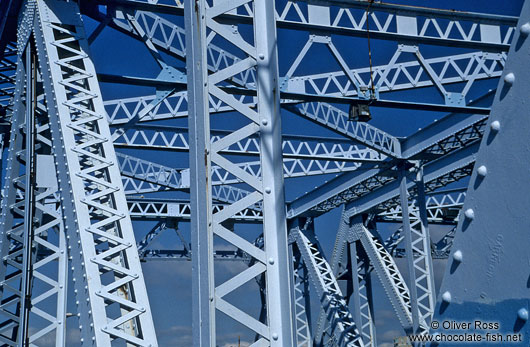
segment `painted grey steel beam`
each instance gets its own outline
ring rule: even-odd
[[[371,9],[371,18],[372,24],[369,35],[375,39],[383,39],[404,42],[410,42],[460,47],[481,48],[492,50],[507,50],[517,17],[437,10],[427,10],[417,7],[398,5],[376,4]],[[360,1],[356,2],[340,1],[308,1],[309,5],[303,6],[293,1],[287,1],[277,10],[276,17],[277,26],[281,28],[316,32],[321,35],[337,34],[342,35],[366,37],[368,31],[362,17],[368,5]],[[140,1],[124,0],[97,0],[96,3],[114,5],[125,8],[178,15],[182,14],[182,7],[153,4]],[[226,13],[221,16],[220,21],[227,24],[234,24],[249,23],[253,15],[252,10],[248,10],[244,13]],[[448,17],[454,23],[461,28],[460,32],[455,29],[450,35],[444,36],[441,28],[435,33],[428,32],[430,21],[432,28],[441,27],[445,30],[444,21]],[[402,29],[401,23],[394,24],[401,18],[414,18],[418,16],[429,19],[426,25],[409,21],[407,30]],[[319,16],[303,15],[307,6],[316,6],[320,4],[321,11]],[[321,5],[332,5],[339,6],[339,12],[334,14],[323,12],[328,8]],[[353,20],[348,23],[340,18],[349,16],[353,18],[357,17],[359,22]],[[471,29],[464,30],[462,26],[465,22],[475,24]],[[473,37],[477,26],[481,28],[478,40]],[[501,29],[510,28],[501,38]],[[286,18],[290,12],[296,14]],[[386,24],[393,21],[394,26]],[[376,12],[379,16],[372,14]]]
[[[376,151],[359,146],[346,139],[329,137],[292,135],[284,134],[282,138],[282,152],[283,158],[291,160],[296,159],[306,160],[311,159],[326,161],[339,161],[376,162],[384,160],[387,156]],[[113,134],[118,134],[113,141],[114,145],[121,148],[148,149],[157,149],[169,151],[181,151],[185,152],[189,150],[188,137],[188,130],[179,127],[147,125],[143,124],[122,131],[122,128],[117,128]],[[259,139],[256,135],[234,143],[220,153],[244,156],[259,156]],[[229,134],[232,131],[217,131],[211,131],[211,141],[217,140]],[[357,132],[370,133],[376,131],[368,126],[364,126]],[[383,132],[379,132],[374,136],[381,137]],[[372,136],[366,133],[366,137]]]
[[[357,235],[379,279],[389,299],[403,329],[409,334],[412,332],[413,324],[413,315],[411,309],[411,298],[409,290],[397,266],[391,256],[380,241],[369,232],[364,226],[362,231]],[[422,329],[418,333],[426,332],[428,329],[423,321],[418,323]]]
[[[423,179],[423,168],[419,167],[416,173],[415,184],[418,208],[418,225],[412,225],[411,234],[413,237],[412,245],[414,253],[415,250],[420,256],[414,259],[414,264],[415,270],[418,274],[416,277],[416,289],[418,293],[418,306],[421,319],[430,325],[434,312],[436,297],[433,261],[431,255],[431,246],[432,242],[430,234],[427,210],[426,205],[425,185]]]
[[[296,347],[308,347],[312,346],[312,338],[311,334],[312,330],[311,311],[311,302],[309,288],[309,275],[306,267],[301,258],[300,252],[294,252],[294,243],[290,243],[289,246],[290,258],[292,258],[293,270],[293,287],[294,285],[293,294],[294,309],[293,313],[296,325]]]
[[[212,183],[210,179],[211,162],[209,154],[211,150],[210,145],[210,126],[208,106],[208,77],[206,47],[206,26],[204,20],[207,4],[203,1],[196,1],[188,0],[185,9],[186,45],[188,84],[188,116],[190,160],[190,197],[191,227],[191,246],[194,251],[192,257],[192,290],[194,294],[192,298],[193,309],[192,311],[193,345],[200,347],[216,346],[216,325],[215,318],[216,312],[214,276],[212,210],[210,193],[212,189]]]
[[[293,218],[304,213],[309,213],[315,215],[321,214],[324,211],[358,197],[356,194],[363,195],[363,188],[361,185],[357,194],[351,188],[359,184],[365,182],[375,186],[381,186],[386,182],[393,181],[388,175],[376,176],[380,173],[385,173],[385,169],[372,169],[362,170],[362,166],[357,172],[346,173],[330,181],[307,194],[291,202],[288,207],[288,217]],[[463,123],[458,122],[460,118],[458,114],[452,114],[433,124],[434,126],[426,130],[423,129],[418,132],[418,140],[416,140],[416,135],[411,135],[410,139],[417,144],[409,148],[415,148],[413,152],[433,152],[440,155],[453,151],[459,147],[472,145],[476,140],[480,138],[484,119],[482,116],[472,116]],[[435,129],[437,134],[445,130],[439,137],[439,143],[425,135],[427,133],[433,134]],[[327,201],[331,201],[329,208],[324,205],[321,210],[318,208],[319,204],[325,205]],[[449,164],[451,159],[444,161]],[[401,147],[404,153],[406,147]],[[460,126],[454,126],[455,122]],[[444,143],[444,138],[448,143]],[[348,194],[349,189],[352,194]],[[345,198],[340,198],[342,194]]]
[[[163,199],[154,199],[134,197],[128,197],[127,200],[129,212],[133,220],[156,220],[175,219],[188,221],[190,218],[190,205],[189,200]],[[230,220],[236,221],[242,223],[262,223],[263,219],[262,212],[257,208],[245,208],[230,217]],[[226,204],[215,203],[212,208],[213,213],[219,212],[228,205]]]
[[[294,287],[291,283],[290,263],[287,240],[287,229],[285,211],[285,201],[284,180],[282,172],[277,169],[282,166],[282,129],[281,125],[277,36],[275,17],[275,4],[271,1],[254,1],[254,18],[255,46],[257,57],[257,106],[260,119],[255,119],[260,123],[261,157],[263,206],[264,222],[263,220],[264,248],[268,261],[265,276],[267,286],[266,290],[268,323],[272,339],[270,346],[295,345],[294,324],[291,313],[295,307],[292,301],[291,291]]]
[[[435,191],[427,194],[425,203],[428,223],[454,223],[458,216],[458,212],[463,205],[466,194],[466,188],[458,188]],[[378,213],[377,218],[378,222],[382,222],[386,221],[391,222],[401,222],[401,209],[399,205],[394,206],[396,207]],[[416,199],[411,201],[410,208],[413,212],[410,217],[412,221],[417,219],[418,203]]]
[[[14,95],[15,89],[16,61],[16,46],[15,39],[12,41],[6,42],[6,46],[4,50],[0,52],[0,122],[3,122],[7,120],[11,110],[11,101]]]
[[[428,164],[424,165],[424,180],[426,184],[452,172],[459,169],[465,168],[474,163],[479,143],[475,142],[474,144],[455,151],[450,154]],[[365,212],[388,200],[393,198],[399,195],[399,183],[395,180],[372,192],[346,204],[346,209],[349,211],[350,215],[354,215]],[[406,187],[413,186],[410,182]]]
[[[506,56],[505,52],[495,54],[480,51],[429,58],[421,58],[421,64],[417,57],[411,59],[408,55],[416,56],[420,52],[417,48],[411,49],[399,44],[397,49],[387,63],[375,66],[351,69],[345,66],[340,70],[327,73],[312,74],[294,73],[293,69],[305,59],[310,59],[311,55],[304,50],[292,64],[287,75],[283,77],[281,86],[284,91],[311,92],[318,95],[367,97],[366,90],[362,91],[360,87],[371,89],[373,79],[375,97],[391,92],[432,87],[434,86],[440,89],[459,83],[465,83],[465,86],[453,90],[455,94],[447,94],[447,101],[452,102],[451,98],[457,96],[465,98],[459,102],[467,101],[466,96],[474,83],[479,80],[500,77]],[[284,100],[285,105],[294,101]],[[407,60],[401,63],[397,60]],[[454,68],[460,65],[464,68]],[[353,76],[356,84],[352,83]],[[411,54],[416,51],[416,55]]]
[[[476,165],[469,182],[467,196],[454,238],[454,242],[445,272],[437,303],[434,319],[442,321],[446,319],[466,321],[479,312],[482,320],[497,322],[499,334],[514,334],[525,339],[529,332],[528,315],[528,278],[527,255],[530,244],[527,235],[530,225],[527,211],[530,207],[527,182],[529,153],[525,137],[530,131],[530,119],[526,117],[530,72],[526,66],[530,48],[529,28],[530,2],[525,0],[512,45],[508,54],[506,65],[502,78],[499,82],[492,106],[492,112],[477,154]],[[478,329],[477,333],[483,333],[484,329]],[[455,332],[451,328],[448,333]]]
[[[112,143],[94,67],[89,55],[89,48],[77,3],[48,0],[37,2],[38,14],[35,25],[37,48],[49,115],[58,171],[59,189],[64,200],[65,226],[70,237],[69,244],[72,248],[72,259],[80,316],[82,346],[108,346],[114,340],[137,345],[157,345],[157,341],[141,267],[139,260],[116,157]],[[95,248],[100,236],[109,239],[106,250]],[[110,317],[106,307],[114,303],[120,307],[117,315]],[[85,162],[83,156],[90,156],[91,162]],[[105,285],[101,278],[103,268],[105,273]],[[87,185],[93,187],[87,192]],[[75,93],[68,92],[71,88]]]
[[[392,60],[387,64],[364,68],[341,70],[323,74],[288,76],[281,78],[281,88],[285,91],[299,91],[313,90],[314,94],[336,96],[345,95],[351,97],[358,96],[358,91],[345,76],[346,72],[357,77],[363,86],[369,87],[372,78],[379,94],[403,90],[433,86],[433,79],[423,72],[423,68],[416,59],[398,63]],[[485,52],[472,52],[468,53],[425,59],[424,65],[432,66],[445,66],[436,77],[437,83],[441,85],[450,85],[455,83],[466,82],[469,86],[477,80],[500,77],[505,58],[505,53],[494,54]],[[105,102],[111,123],[117,125],[135,117],[150,101],[155,99],[155,95],[111,100]],[[183,117],[187,116],[187,111],[183,106],[187,98],[187,92],[177,92],[170,95],[138,121],[142,122],[177,117]],[[230,107],[210,101],[210,113],[231,111]],[[158,18],[154,25],[159,25],[164,28],[174,25],[162,18]],[[293,100],[282,100],[282,105],[293,108]],[[308,106],[302,105],[297,106],[301,113],[307,112]],[[217,52],[214,46],[209,48],[217,54],[230,55],[223,51]],[[463,65],[467,68],[453,71],[451,67]],[[243,101],[253,104],[254,100],[250,98]]]
[[[401,204],[403,226],[404,240],[406,253],[407,267],[409,278],[409,285],[410,305],[411,319],[412,323],[411,327],[411,331],[406,333],[413,334],[419,334],[420,320],[418,304],[418,295],[416,289],[416,272],[414,266],[413,242],[411,232],[412,234],[409,217],[409,208],[407,185],[407,175],[404,170],[400,170],[398,178],[399,184],[399,193]]]
[[[206,1],[201,1],[195,6],[190,6],[187,16],[187,31],[194,30],[203,34],[195,37],[197,61],[202,63],[192,67],[197,70],[203,97],[189,101],[203,104],[203,117],[209,117],[208,99],[210,95],[229,105],[239,113],[247,118],[247,124],[210,144],[210,150],[198,154],[197,159],[205,157],[206,163],[200,160],[201,164],[207,168],[210,160],[250,187],[252,192],[211,215],[213,234],[227,241],[255,258],[255,263],[242,273],[229,279],[215,288],[212,302],[215,308],[254,331],[258,336],[256,343],[266,343],[272,346],[293,345],[295,340],[291,306],[291,279],[287,247],[287,236],[284,206],[283,173],[276,168],[282,166],[281,155],[281,131],[279,107],[278,69],[273,2],[257,1],[253,3],[256,13],[253,44],[249,43],[239,34],[234,34],[218,22],[218,16],[237,7],[237,3],[217,2],[210,7],[206,7]],[[260,321],[232,305],[224,296],[254,278],[263,274],[266,279],[267,321]],[[264,244],[263,250],[247,241],[234,231],[228,230],[222,223],[248,206],[262,201]],[[259,175],[252,175],[244,169],[223,154],[223,150],[235,143],[254,135],[259,131],[261,162]],[[213,73],[208,73],[206,28],[210,29],[239,49],[246,58],[229,62]],[[250,69],[256,69],[257,109],[252,108],[224,90],[224,81]],[[210,128],[198,129],[196,136],[203,136],[205,142],[210,143]],[[196,336],[213,336],[202,332],[200,325],[195,324]],[[203,209],[202,219],[207,221],[212,209]],[[196,277],[213,276],[213,268],[210,274],[206,271]],[[213,252],[204,251],[210,258]],[[211,199],[211,194],[206,194],[207,199]]]
[[[299,227],[294,227],[291,231],[305,264],[308,269],[309,276],[321,303],[321,307],[326,311],[326,315],[332,328],[332,335],[336,344],[340,346],[364,346],[362,339],[347,306],[332,270],[324,257],[322,251],[318,242],[313,235],[306,236]],[[319,340],[314,342],[318,344]]]
[[[25,345],[29,345],[29,313],[31,309],[32,284],[33,249],[36,206],[36,133],[36,92],[37,87],[36,56],[35,47],[33,42],[29,42],[25,50],[26,77],[25,108],[25,175],[24,217],[23,242],[24,246],[22,256],[22,272],[21,291],[23,300],[20,301],[20,310],[21,318],[17,341]]]
[[[357,251],[357,247],[359,246],[359,242],[351,242],[348,246],[349,256],[350,262],[349,267],[350,267],[349,271],[351,275],[352,291],[349,301],[350,301],[350,306],[353,306],[355,314],[354,315],[356,323],[360,330],[365,346],[371,346],[375,347],[377,343],[377,339],[375,331],[375,324],[371,313],[373,308],[368,299],[368,292],[367,280],[369,276],[368,270],[369,268],[366,257],[361,257]]]
[[[311,120],[316,123],[368,147],[395,158],[401,157],[400,141],[395,137],[365,122],[356,122],[350,121],[347,113],[332,105],[324,103],[305,103],[295,106],[285,106],[285,108],[294,113],[303,117]]]
[[[500,68],[493,69],[485,64],[485,60],[498,59],[500,64],[499,67],[503,64],[503,58],[500,56],[495,59],[495,55],[477,52],[470,55],[466,55],[467,59],[471,59],[471,61],[477,60],[477,67],[473,69],[465,69],[466,72],[460,72],[459,75],[465,75],[464,80],[470,78],[468,82],[472,82],[477,79],[494,77],[500,75]],[[396,73],[402,73],[402,75],[410,79],[409,87],[420,87],[425,85],[425,82],[433,84],[428,78],[424,81],[416,81],[403,71],[407,68],[407,64],[400,63],[382,69],[379,67],[375,67],[376,80],[380,75],[381,79],[377,85],[377,89],[383,91],[386,85],[389,85],[392,91],[393,90],[401,89],[397,86],[390,86],[394,82],[385,81],[388,75],[388,68],[397,68]],[[168,37],[183,35],[183,30],[166,20],[153,14],[139,11],[137,15],[139,23],[141,17],[150,17],[147,22],[144,18],[143,22],[146,26],[148,22],[152,22],[153,28],[147,28],[147,31],[154,33],[159,29],[157,29],[160,25],[160,30],[173,32]],[[317,76],[311,77],[307,76],[296,77],[296,80],[290,81],[287,84],[288,86],[292,84],[300,85],[300,82],[305,83],[304,81],[309,82],[313,78],[326,78],[330,80],[323,85],[330,86],[339,83],[335,72],[328,75],[319,77]],[[400,107],[414,107],[429,108],[431,109],[439,107],[435,105],[414,105],[381,101],[377,101],[382,105]],[[177,44],[180,40],[174,40],[170,42],[159,42],[156,40],[165,40],[162,37],[158,38],[152,38],[154,42],[159,44],[161,49],[169,47],[173,44]],[[207,49],[226,57],[231,60],[236,59],[228,53],[215,46],[212,46]],[[446,57],[451,60],[446,62],[451,66],[455,66],[456,60],[463,58],[455,55],[454,57]],[[174,48],[177,55],[183,56],[183,50],[181,46]],[[460,79],[449,76],[449,79],[445,82],[460,82]],[[440,76],[435,77],[441,81],[444,79],[443,73],[449,71],[448,69],[443,69]],[[300,95],[303,99],[308,98],[313,98],[315,97],[308,94],[301,93]],[[450,103],[444,106],[451,108],[452,107],[456,110],[461,109],[450,102]],[[354,95],[350,93],[357,92],[354,90],[349,91],[343,91],[343,95]],[[429,64],[441,63],[435,59],[429,60]],[[338,89],[351,88],[351,83],[349,88],[347,84],[346,86],[338,86]],[[332,97],[327,92],[322,95]],[[335,96],[340,98],[340,94],[335,93]],[[366,74],[368,70],[364,69],[364,74]],[[243,78],[241,85],[245,85]],[[282,88],[282,90],[288,91],[289,89]],[[481,109],[476,110],[481,112],[485,111]],[[362,73],[359,69],[358,75]],[[295,4],[292,6],[295,7],[299,5]],[[215,72],[216,67],[212,66],[214,70]],[[424,66],[428,60],[425,60]],[[316,86],[314,82],[312,86]],[[118,22],[127,25],[126,23]],[[253,81],[246,81],[251,83]],[[357,100],[357,102],[363,102],[361,101]],[[467,86],[464,90],[467,90]],[[461,108],[464,110],[467,108]],[[469,112],[470,110],[465,111]]]
[[[24,99],[26,78],[26,70],[22,61],[23,50],[21,50],[17,66],[17,82],[16,87],[9,148],[6,163],[4,182],[2,189],[2,215],[0,221],[2,262],[0,262],[0,297],[2,304],[0,308],[0,318],[1,322],[0,339],[5,346],[17,346],[19,335],[18,331],[21,324],[20,303],[23,299],[20,281],[22,274],[22,265],[21,258],[23,247],[23,236],[19,234],[25,225],[19,221],[24,219],[24,200],[17,201],[17,193],[24,197],[25,190],[24,179],[20,172],[25,172],[24,163],[25,142],[23,136],[25,123],[26,103]],[[14,247],[10,247],[13,242]],[[13,237],[19,235],[21,237]]]
[[[64,346],[66,331],[64,323],[66,318],[67,260],[66,235],[63,226],[60,205],[53,197],[57,190],[55,176],[48,174],[55,171],[47,115],[41,111],[37,93],[41,82],[36,69],[34,44],[30,43],[20,46],[17,85],[10,146],[7,162],[5,186],[2,202],[2,216],[0,227],[2,234],[2,261],[0,265],[0,292],[2,302],[0,339],[3,345],[39,345],[51,340],[58,346]],[[28,6],[23,15],[23,22],[33,15],[34,7]]]
[[[329,259],[329,265],[335,277],[338,277],[339,273],[347,272],[347,266],[348,262],[347,255],[347,247],[349,223],[349,219],[344,219],[342,213],[339,222],[339,226],[336,235],[335,242],[331,256]],[[329,330],[329,323],[327,319],[325,310],[322,307],[319,311],[317,322],[314,333],[314,340],[320,343],[323,341],[325,331]],[[359,319],[358,321],[354,315],[355,324],[359,327]]]
[[[190,209],[189,200],[143,198],[136,196],[128,196],[127,199],[130,213],[133,220],[163,220],[170,218],[186,221],[190,219]],[[455,194],[450,192],[433,197],[428,198],[429,223],[445,223],[454,223],[452,220],[458,216],[445,216],[445,212],[448,208],[451,209],[459,210],[463,204],[465,196],[465,191],[458,190]],[[241,223],[259,223],[262,219],[262,215],[259,208],[253,207],[242,210],[242,211],[230,218]],[[235,193],[240,194],[241,192],[232,192],[232,189],[238,189],[230,186],[217,186],[213,188],[214,198],[220,202],[233,202],[237,200],[229,195]],[[381,217],[385,221],[396,223],[401,222],[401,211],[397,206],[388,212],[384,212]],[[224,206],[220,203],[214,203],[212,211],[216,211]],[[216,195],[216,187],[222,190],[229,188],[228,192],[219,191]]]

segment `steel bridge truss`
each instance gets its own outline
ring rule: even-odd
[[[491,110],[509,109],[503,98],[524,89],[504,67],[526,46],[528,3],[521,17],[451,11],[356,0],[297,1],[287,0],[90,0],[81,2],[58,0],[13,0],[0,3],[0,155],[3,180],[0,226],[0,345],[13,346],[66,345],[68,311],[74,309],[82,346],[158,346],[141,261],[180,260],[192,262],[193,345],[216,346],[219,320],[227,317],[243,326],[253,346],[378,346],[375,287],[381,287],[404,334],[426,335],[432,319],[466,316],[450,305],[453,292],[456,298],[469,296],[451,287],[468,244],[464,232],[475,217],[473,206],[483,212],[484,201],[465,202],[466,195],[477,196],[487,171],[485,164],[474,170],[475,161],[488,162],[486,150],[509,115],[489,115]],[[104,73],[97,70],[98,52],[91,47],[105,31],[139,42],[156,64],[156,77]],[[382,108],[404,113],[436,112],[437,120],[403,138],[370,122],[353,121],[348,108],[367,106],[375,119]],[[318,219],[337,208],[342,209],[331,254],[326,255]],[[244,309],[236,299],[241,290],[252,291],[261,301],[259,316]],[[246,264],[245,270],[222,280],[215,265],[218,261],[236,261]],[[144,92],[120,98],[103,99],[108,86],[136,86]],[[348,42],[368,42],[369,66],[352,59]],[[436,293],[434,262],[440,258],[450,262],[440,296]],[[499,243],[515,244],[510,237],[491,235],[496,258],[489,262],[487,277],[501,261]],[[165,249],[154,246],[165,232],[176,235],[179,246]],[[293,193],[288,189],[303,181],[317,186]],[[522,307],[517,311],[519,332],[528,318]],[[371,43],[385,51],[373,65]],[[279,42],[284,34],[293,39],[290,53]],[[330,71],[315,68],[314,51]],[[97,22],[90,34],[85,31],[85,17]],[[152,225],[146,233],[134,228],[140,223]],[[76,308],[66,308],[69,296]],[[501,90],[493,89],[501,76]],[[431,93],[425,100],[417,95]]]

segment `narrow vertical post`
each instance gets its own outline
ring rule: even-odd
[[[353,300],[353,317],[355,322],[357,326],[362,332],[363,323],[361,319],[361,315],[360,288],[358,272],[357,249],[357,242],[356,241],[349,243],[350,267],[350,271],[353,288],[353,294],[349,300]]]
[[[0,173],[3,173],[2,159],[3,157],[4,148],[6,141],[5,141],[7,136],[6,135],[8,134],[0,133]],[[2,194],[3,189],[1,188],[4,186],[3,183],[3,179],[4,179],[3,175],[0,174],[0,201],[1,201],[3,197]]]
[[[417,299],[416,284],[416,278],[414,264],[414,257],[412,245],[412,234],[409,216],[409,208],[407,186],[407,180],[406,173],[401,169],[399,173],[400,187],[400,197],[402,213],[403,232],[405,239],[405,246],[407,261],[407,265],[409,276],[410,300],[411,304],[412,326],[412,334],[417,333],[419,328],[419,315]]]
[[[188,116],[189,138],[191,224],[192,269],[193,344],[197,347],[215,346],[215,303],[213,269],[213,247],[211,194],[210,165],[209,111],[207,81],[206,25],[204,21],[205,9],[203,0],[188,0],[185,4],[186,50],[186,62],[188,82]]]
[[[422,237],[424,256],[424,268],[427,278],[428,294],[428,299],[429,301],[428,306],[430,309],[430,315],[425,319],[430,321],[434,313],[436,293],[434,278],[433,264],[432,260],[431,247],[430,243],[431,241],[428,223],[428,218],[426,206],[425,187],[422,166],[418,170],[416,178],[417,198],[417,203],[419,211],[419,218]]]
[[[372,276],[374,276],[374,272],[368,272],[365,277],[365,282],[367,298],[369,309],[370,316],[372,320],[373,324],[371,325],[372,333],[372,344],[374,347],[377,343],[377,336],[375,323],[376,319],[374,307],[374,289],[372,283]],[[368,271],[369,264],[367,259],[364,264],[365,268],[365,271]]]
[[[263,220],[265,247],[267,262],[266,280],[268,299],[268,316],[271,335],[271,346],[281,346],[296,345],[291,314],[293,307],[291,300],[291,283],[290,262],[288,249],[283,171],[281,125],[278,73],[277,48],[274,1],[256,0],[254,4],[255,35],[257,56],[257,82],[258,98],[257,103],[260,120],[261,162],[264,193],[263,198]]]
[[[21,287],[23,297],[20,303],[21,326],[18,332],[20,336],[18,340],[29,347],[29,316],[31,308],[32,265],[33,237],[35,210],[35,164],[35,106],[34,102],[36,77],[35,64],[35,55],[33,51],[31,42],[28,42],[26,49],[26,99],[25,130],[26,142],[25,165],[25,188],[24,217],[24,231],[23,238],[24,242],[23,255],[22,280]]]

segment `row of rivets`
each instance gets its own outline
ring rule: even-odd
[[[517,312],[517,317],[521,320],[527,322],[529,315],[527,308],[520,308]],[[515,74],[512,72],[505,74],[504,81],[508,86],[512,86],[515,81]],[[490,123],[490,127],[491,131],[494,135],[500,131],[501,127],[500,121],[496,120]],[[463,262],[463,254],[461,250],[456,250],[453,254],[453,258],[454,262],[459,263]],[[528,36],[530,33],[530,23],[524,23],[520,28],[520,33],[524,36]],[[477,174],[480,178],[484,178],[488,172],[487,168],[484,164],[477,168]],[[468,208],[464,213],[465,218],[470,221],[474,219],[475,215],[473,208]],[[442,295],[442,300],[447,304],[451,303],[452,297],[450,291],[445,291]]]

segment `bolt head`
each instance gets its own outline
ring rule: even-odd
[[[468,209],[464,212],[465,217],[470,220],[473,220],[475,216],[474,214],[474,210],[470,208]]]
[[[528,310],[525,308],[520,308],[517,313],[519,319],[526,321],[528,320],[529,316]]]
[[[515,76],[514,73],[510,72],[511,73],[506,74],[504,78],[505,83],[509,85],[511,85],[513,84],[515,80]]]
[[[500,130],[501,125],[499,121],[493,121],[490,126],[492,131],[497,132]]]
[[[520,31],[521,35],[526,36],[528,36],[530,33],[530,23],[527,22],[520,27]]]
[[[463,254],[461,250],[457,250],[453,255],[454,262],[455,261],[459,263],[462,262],[463,258]]]
[[[483,165],[481,166],[477,169],[477,174],[481,177],[485,177],[487,174],[487,170],[486,166]]]
[[[442,294],[442,300],[447,303],[450,303],[452,299],[451,294],[449,291],[447,291]]]

